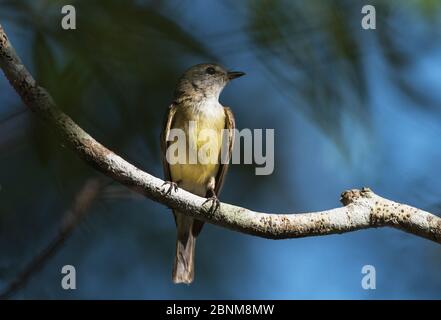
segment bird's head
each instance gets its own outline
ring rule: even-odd
[[[218,99],[221,92],[228,82],[233,79],[243,76],[246,73],[235,71],[228,71],[220,65],[212,63],[205,63],[193,66],[186,71],[184,73],[181,77],[176,88],[175,94],[175,98],[188,95],[194,95],[209,98],[214,97]]]

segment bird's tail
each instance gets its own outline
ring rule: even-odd
[[[177,231],[176,252],[172,277],[174,283],[181,283],[190,284],[194,278],[194,261],[195,251],[196,235],[193,234],[193,227],[194,219],[177,212],[175,212]]]

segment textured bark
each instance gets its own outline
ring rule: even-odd
[[[162,187],[164,181],[141,170],[126,161],[102,145],[94,139],[58,108],[48,93],[38,85],[17,56],[6,35],[0,25],[0,66],[11,84],[27,106],[39,116],[46,120],[48,125],[56,129],[60,136],[75,153],[99,171],[135,191],[178,211],[201,220],[244,233],[271,239],[293,238],[341,233],[363,229],[386,226],[400,229],[409,233],[441,243],[441,218],[425,211],[380,197],[367,188],[360,190],[351,190],[343,192],[341,200],[344,206],[339,208],[319,212],[295,214],[272,214],[256,212],[223,202],[215,213],[210,212],[209,204],[202,206],[205,199],[180,189],[167,195]]]

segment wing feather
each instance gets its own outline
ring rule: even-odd
[[[166,158],[166,153],[169,143],[168,139],[171,128],[176,110],[176,105],[173,104],[169,106],[168,110],[165,115],[163,122],[163,128],[161,132],[160,139],[161,155],[161,159],[163,164],[163,168],[165,179],[165,181],[171,181],[170,168]],[[176,224],[176,213],[172,209],[175,220]]]
[[[235,122],[234,115],[229,107],[224,107],[225,117],[225,129],[228,129],[228,142],[227,140],[228,145],[225,147],[228,147],[228,153],[224,153],[224,157],[221,161],[219,171],[216,177],[215,186],[215,192],[217,196],[219,195],[225,180],[225,177],[228,170],[229,164],[232,154],[234,144]]]
[[[166,159],[166,152],[168,147],[169,141],[167,141],[176,110],[176,106],[174,104],[170,105],[166,114],[164,118],[163,124],[163,128],[161,132],[160,139],[161,155],[161,159],[163,164],[163,168],[166,182],[167,181],[171,181],[171,177],[169,165]]]

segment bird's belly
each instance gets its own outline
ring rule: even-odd
[[[205,196],[210,178],[215,177],[219,169],[219,164],[176,164],[170,166],[170,171],[172,180],[178,183],[179,187],[180,187],[188,191],[201,196]]]
[[[188,117],[177,117],[174,128],[184,128],[186,139],[186,159],[185,163],[178,163],[170,165],[171,180],[177,182],[180,187],[188,191],[201,196],[205,196],[210,179],[215,178],[219,169],[220,154],[222,145],[222,130],[225,125],[225,119],[223,113],[221,117],[212,117],[200,116],[191,118],[192,124],[192,128],[189,127]]]

